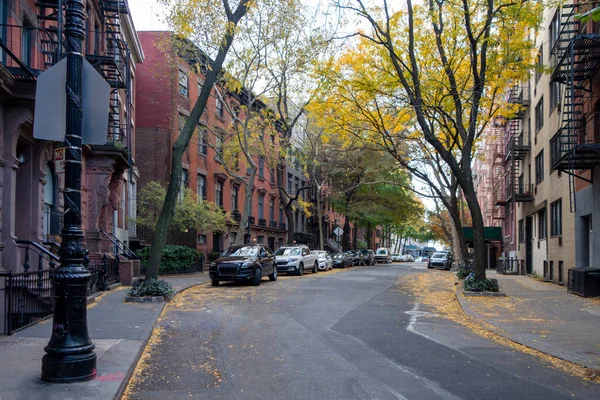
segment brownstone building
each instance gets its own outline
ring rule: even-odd
[[[0,317],[4,309],[5,277],[8,271],[20,272],[29,268],[47,268],[45,262],[38,264],[37,258],[25,256],[24,249],[16,241],[29,241],[38,251],[44,252],[42,242],[59,242],[64,208],[62,192],[64,181],[59,155],[62,143],[33,138],[36,98],[36,83],[39,75],[65,57],[62,1],[0,0],[0,126],[2,137],[0,144],[0,297]],[[130,207],[129,198],[134,195],[138,174],[135,168],[135,101],[134,97],[135,65],[143,61],[143,53],[129,14],[126,0],[86,0],[85,4],[87,16],[86,35],[84,46],[86,59],[110,84],[109,122],[105,145],[85,145],[83,151],[82,201],[81,210],[85,244],[89,250],[91,262],[97,262],[105,254],[114,253],[114,242],[128,243],[131,227],[128,222],[134,207]]]

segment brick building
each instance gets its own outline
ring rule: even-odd
[[[186,58],[168,53],[162,43],[171,36],[170,32],[140,32],[139,36],[145,53],[145,62],[138,70],[137,92],[138,118],[136,137],[137,165],[140,171],[140,187],[154,180],[165,185],[170,180],[171,157],[172,146],[194,105],[204,81],[203,73],[197,71],[198,60],[186,52]],[[178,237],[170,237],[171,242],[197,248],[205,254],[222,250],[233,242],[238,229],[239,211],[243,204],[244,186],[229,176],[216,157],[220,137],[213,132],[228,132],[231,121],[225,109],[235,109],[240,102],[235,94],[227,93],[225,97],[228,107],[222,103],[214,87],[201,120],[199,130],[205,135],[194,135],[183,157],[183,186],[190,188],[209,202],[214,202],[232,215],[234,222],[229,224],[225,232],[198,232],[191,229]],[[273,172],[262,159],[257,158],[258,171],[255,179],[249,220],[250,240],[264,243],[275,249],[286,242],[286,222],[284,214],[280,208],[279,196]],[[263,139],[277,145],[277,137],[273,136]],[[151,241],[151,233],[147,232],[145,239]],[[245,166],[240,164],[239,169],[244,170]]]
[[[58,241],[62,223],[64,175],[56,155],[62,143],[36,139],[33,136],[37,78],[40,74],[54,65],[65,56],[63,28],[64,13],[58,1],[0,0],[0,125],[2,132],[0,149],[0,274],[10,271],[20,272],[29,267],[24,251],[15,241],[22,240],[34,242],[38,245],[46,241]],[[86,58],[110,84],[109,122],[105,145],[86,145],[83,150],[82,201],[82,227],[92,263],[98,261],[103,255],[112,253],[116,241],[128,242],[131,228],[128,223],[131,209],[128,199],[134,194],[138,174],[134,168],[135,104],[132,88],[135,80],[135,65],[143,61],[143,54],[125,0],[113,1],[86,0],[85,4],[87,16],[86,34],[84,49]],[[2,312],[4,280],[0,277],[0,313]],[[38,268],[37,259],[30,259],[31,264]]]

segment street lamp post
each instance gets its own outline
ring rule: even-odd
[[[52,335],[48,344],[44,349],[46,353],[42,360],[42,380],[55,383],[64,383],[90,380],[96,377],[96,355],[94,351],[95,346],[89,337],[87,325],[87,288],[90,274],[83,264],[85,253],[81,223],[82,134],[82,70],[83,66],[82,51],[82,44],[85,37],[85,14],[83,0],[66,0],[65,35],[67,56],[67,81],[66,85],[67,105],[66,114],[65,151],[64,226],[61,233],[62,241],[60,251],[61,265],[53,274],[54,308]]]

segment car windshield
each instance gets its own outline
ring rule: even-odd
[[[447,253],[439,252],[432,254],[431,258],[438,259],[443,259],[447,257]]]
[[[381,255],[385,255],[387,254],[387,250],[385,249],[378,249],[377,252],[377,254]]]
[[[274,255],[279,256],[295,256],[300,255],[301,248],[291,247],[281,247],[275,251]]]
[[[254,246],[244,246],[240,247],[235,245],[234,247],[230,247],[221,254],[221,256],[226,257],[247,257],[256,256],[258,248]]]

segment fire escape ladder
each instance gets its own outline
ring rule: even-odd
[[[600,33],[598,33],[598,24],[590,22],[581,25],[575,15],[591,11],[593,3],[577,3],[579,4],[563,5],[561,16],[561,29],[552,52],[552,56],[556,63],[552,77],[553,81],[564,85],[562,101],[562,111],[561,126],[550,142],[552,169],[562,171],[569,175],[569,198],[571,212],[576,211],[576,178],[584,179],[579,173],[583,170],[589,170],[596,166],[600,165],[600,143],[595,143],[593,138],[588,135],[586,123],[587,114],[584,113],[584,104],[592,79],[600,69]]]
[[[63,0],[45,0],[43,1],[36,1],[37,17],[39,26],[42,28],[39,32],[40,36],[41,51],[44,62],[44,69],[48,69],[54,65],[64,57],[63,46],[63,34],[62,30],[64,14],[63,13]]]

